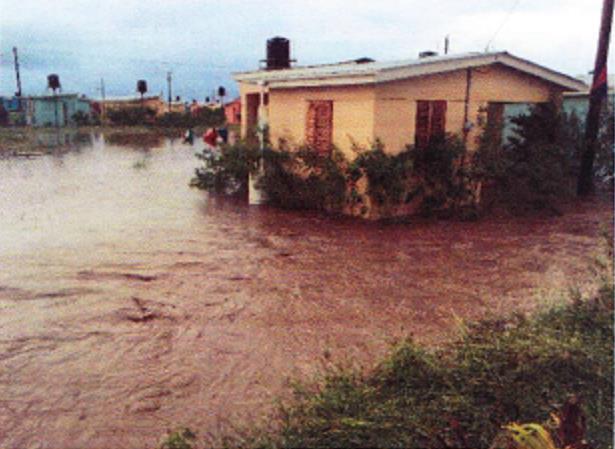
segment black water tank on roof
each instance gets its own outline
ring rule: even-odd
[[[51,74],[47,76],[48,82],[48,88],[52,89],[54,91],[60,88],[61,87],[59,77],[57,74]]]
[[[137,83],[137,92],[138,92],[142,95],[144,95],[147,91],[147,82],[144,80],[138,80]]]
[[[421,59],[431,57],[438,56],[438,54],[437,52],[428,50],[429,51],[423,51],[419,53],[419,59]]]
[[[266,66],[267,70],[277,70],[290,68],[291,61],[290,58],[290,43],[288,39],[281,37],[275,37],[267,40],[267,47]]]

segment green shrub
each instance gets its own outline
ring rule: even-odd
[[[264,174],[260,179],[258,187],[264,191],[270,203],[282,208],[313,210],[326,210],[332,212],[341,212],[346,196],[346,177],[337,159],[321,155],[307,148],[303,148],[297,151],[267,150],[264,154]]]
[[[367,193],[373,202],[382,208],[389,209],[402,203],[408,190],[408,182],[413,172],[413,159],[409,151],[404,151],[396,155],[386,154],[382,145],[377,141],[371,150],[366,151],[354,150],[360,152],[355,160],[349,165],[347,170],[348,176],[352,182],[356,182],[364,175],[368,181]]]
[[[350,163],[339,150],[334,150],[331,156],[324,156],[308,148],[300,148],[296,150],[268,149],[262,153],[264,170],[257,187],[263,190],[270,203],[281,208],[321,210],[336,213],[359,210],[364,215],[367,211],[366,195],[370,198],[372,207],[377,208],[377,214],[382,217],[395,213],[397,207],[418,197],[422,198],[423,209],[429,212],[446,209],[457,211],[465,204],[470,203],[472,191],[458,168],[460,156],[464,153],[463,143],[455,137],[448,136],[440,141],[433,142],[428,148],[420,149],[409,146],[397,155],[386,154],[378,141],[371,149],[366,150],[355,147],[358,156]],[[235,147],[224,149],[220,158],[212,158],[207,152],[198,156],[206,165],[197,169],[193,185],[204,189],[222,192],[228,187],[229,183],[245,185],[248,173],[257,167],[258,152],[254,146],[243,143]],[[367,180],[365,192],[357,186],[362,179]]]
[[[195,169],[195,177],[191,180],[191,185],[198,188],[218,193],[228,193],[247,192],[249,174],[257,170],[260,153],[259,149],[241,142],[231,146],[225,146],[218,152],[212,152],[207,149],[197,154],[197,158],[203,161],[203,166]]]
[[[270,436],[269,447],[323,447],[488,448],[502,426],[515,421],[540,422],[573,394],[581,398],[587,417],[587,438],[594,447],[612,448],[613,408],[613,289],[610,285],[592,300],[578,300],[551,309],[529,319],[519,315],[508,320],[498,319],[484,320],[469,326],[460,341],[435,351],[424,350],[410,341],[402,342],[374,372],[365,376],[348,372],[331,375],[317,392],[298,391],[295,402],[281,411],[282,427],[279,433]]]
[[[163,114],[157,118],[155,124],[162,127],[179,128],[210,127],[217,127],[222,126],[225,122],[224,110],[220,108],[214,109],[204,108],[200,108],[195,115],[190,112],[168,112]]]
[[[153,109],[149,108],[133,107],[135,108],[125,108],[114,110],[110,110],[106,113],[108,118],[113,125],[128,126],[151,124],[155,117],[156,113]]]
[[[494,184],[496,200],[512,209],[524,208],[535,209],[553,208],[560,200],[572,196],[575,188],[582,149],[583,132],[580,121],[574,116],[568,118],[554,103],[542,103],[533,106],[529,113],[510,119],[515,127],[513,136],[506,142],[502,143],[496,138],[497,132],[491,125],[485,124],[479,143],[479,148],[473,160],[472,168],[474,176]]]
[[[160,445],[158,449],[194,449],[194,445],[196,441],[196,435],[189,429],[185,428],[170,433],[163,441]]]
[[[81,111],[77,111],[77,112],[73,114],[71,118],[72,118],[73,122],[78,126],[86,126],[91,124],[91,122],[90,115]]]

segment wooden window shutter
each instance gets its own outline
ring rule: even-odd
[[[428,101],[423,101],[419,100],[417,103],[416,119],[415,130],[415,145],[420,148],[423,148],[427,146],[429,142],[430,118],[430,105]]]
[[[431,102],[431,106],[432,110],[431,113],[430,134],[430,138],[437,137],[441,137],[445,134],[447,102],[445,101],[439,100]]]
[[[332,146],[333,124],[333,101],[319,100],[319,101],[309,101],[306,122],[306,141],[308,145],[321,155],[328,155],[331,151]]]
[[[433,138],[439,136],[444,136],[446,128],[446,118],[447,102],[442,100],[430,101],[418,100],[417,105],[415,136],[415,145],[419,148],[423,148],[427,147]]]

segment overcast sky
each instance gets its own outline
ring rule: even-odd
[[[231,72],[256,69],[259,60],[264,58],[266,38],[278,35],[291,39],[292,56],[301,64],[326,63],[366,56],[379,60],[414,58],[421,50],[443,51],[444,36],[450,35],[450,53],[491,50],[504,50],[570,75],[585,74],[593,68],[602,1],[594,0],[272,0],[0,0],[0,95],[12,94],[16,89],[12,48],[18,48],[24,94],[39,94],[45,91],[47,73],[59,74],[64,91],[84,93],[92,97],[100,97],[100,79],[105,78],[107,96],[134,94],[137,79],[147,79],[150,93],[166,92],[166,71],[173,71],[173,93],[185,99],[197,98],[201,101],[221,84],[232,93],[237,91]]]

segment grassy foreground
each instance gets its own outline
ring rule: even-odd
[[[372,374],[341,373],[330,376],[319,391],[298,391],[295,403],[283,411],[281,433],[254,443],[261,447],[384,447],[425,448],[488,448],[503,425],[513,422],[542,422],[573,393],[581,398],[587,418],[587,438],[595,448],[612,447],[613,419],[613,288],[605,288],[592,300],[577,300],[527,319],[520,316],[508,321],[499,320],[483,321],[471,326],[459,341],[439,351],[428,351],[409,341],[402,343]]]
[[[494,440],[504,425],[514,422],[543,422],[573,394],[580,399],[586,418],[586,439],[593,448],[611,448],[613,431],[613,286],[609,279],[595,296],[587,300],[576,296],[559,305],[528,318],[519,315],[508,319],[485,320],[464,327],[460,340],[436,350],[427,350],[408,340],[399,344],[375,370],[365,375],[342,370],[329,374],[320,387],[298,387],[290,404],[281,408],[279,421],[274,429],[254,431],[206,443],[213,446],[265,448],[356,448],[360,447],[417,448],[491,448]],[[181,431],[168,437],[161,447],[171,449],[201,447],[190,431]]]

